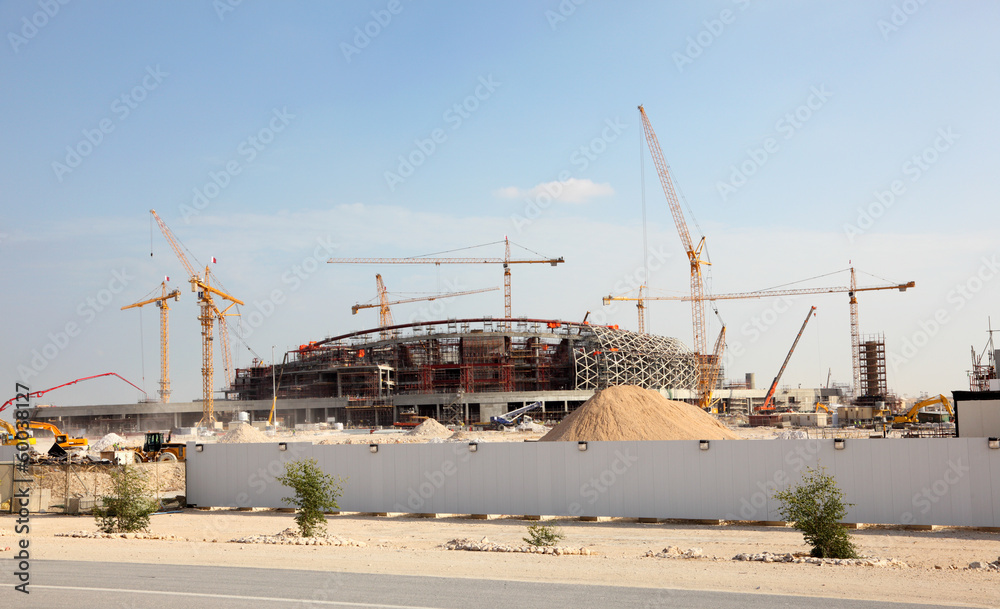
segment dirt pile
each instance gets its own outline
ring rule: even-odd
[[[96,453],[103,451],[107,451],[114,450],[114,445],[118,445],[121,447],[125,447],[130,445],[126,439],[114,433],[109,433],[94,443],[89,445],[89,452]]]
[[[218,443],[228,444],[239,443],[256,443],[271,442],[273,440],[249,424],[242,423],[237,426],[232,428],[222,437],[218,439]]]
[[[719,422],[711,415],[692,405],[664,398],[657,392],[634,386],[611,386],[598,392],[544,436],[540,441],[624,441],[647,440],[707,440],[738,439],[737,435]]]
[[[429,438],[449,438],[453,432],[432,418],[429,418],[416,427],[406,433],[407,436],[413,436]]]

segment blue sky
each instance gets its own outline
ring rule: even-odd
[[[642,194],[645,189],[653,292],[680,294],[688,289],[686,258],[647,152],[644,183],[640,178],[641,126],[636,106],[644,104],[682,194],[691,233],[706,236],[712,262],[710,286],[716,293],[766,288],[857,266],[862,284],[916,280],[915,290],[860,295],[861,333],[884,333],[890,354],[889,385],[900,394],[939,393],[966,388],[970,344],[981,350],[1000,289],[996,194],[1000,44],[996,36],[1000,5],[909,0],[823,4],[800,2],[499,2],[434,4],[417,2],[176,3],[52,4],[35,0],[0,4],[0,77],[5,93],[0,99],[0,254],[3,270],[1,379],[11,391],[19,379],[37,390],[90,374],[115,371],[155,393],[158,371],[156,310],[118,311],[156,288],[165,274],[184,291],[171,316],[171,371],[176,401],[200,396],[197,309],[178,262],[147,213],[154,208],[201,264],[216,256],[213,271],[250,312],[264,312],[233,355],[240,366],[311,340],[377,325],[374,311],[351,316],[350,305],[373,298],[376,271],[401,298],[409,293],[500,286],[500,268],[327,265],[327,256],[408,256],[510,239],[538,253],[566,258],[565,266],[518,266],[513,275],[514,315],[578,320],[586,314],[635,329],[635,308],[628,303],[602,308],[601,296],[634,284],[642,262]],[[829,295],[790,300],[719,302],[731,346],[727,377],[755,371],[761,385],[773,378],[809,305],[819,306],[782,383],[807,386],[851,379],[847,296]],[[502,294],[496,292],[395,309],[395,319],[502,315]],[[141,396],[122,382],[103,380],[46,396],[53,403],[131,402]],[[650,329],[691,343],[691,317],[686,303],[650,303]],[[842,273],[801,285],[844,285]],[[500,257],[501,246],[471,251]],[[406,156],[420,162],[411,172],[400,161]],[[720,326],[711,312],[710,343]],[[544,185],[561,193],[549,203]]]

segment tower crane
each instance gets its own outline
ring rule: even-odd
[[[380,274],[376,274],[376,280],[379,303],[357,304],[352,306],[352,314],[357,314],[359,310],[378,307],[380,309],[379,326],[382,330],[380,336],[383,340],[389,337],[388,331],[383,329],[395,324],[389,306],[422,301],[427,301],[499,290],[495,287],[447,293],[436,294],[393,301],[389,302],[387,290]]]
[[[200,310],[199,318],[202,330],[202,392],[203,415],[197,426],[211,427],[215,423],[213,384],[214,379],[213,356],[213,324],[218,318],[222,340],[225,365],[229,369],[228,336],[225,320],[229,310],[235,305],[244,305],[243,301],[211,285],[212,276],[207,264],[203,274],[198,273],[187,259],[180,243],[154,210],[150,211],[166,240],[188,273],[192,291],[197,293]],[[221,310],[217,307],[213,298],[213,294],[230,303]],[[227,377],[230,370],[226,370]]]
[[[509,239],[505,236],[503,243],[505,244],[505,254],[503,258],[485,258],[463,257],[447,258],[421,257],[387,258],[330,258],[327,263],[387,264],[502,264],[504,271],[504,316],[508,329],[511,316],[511,273],[510,264],[536,264],[545,263],[554,266],[564,262],[564,257],[545,259],[511,259]]]
[[[705,245],[705,237],[701,238],[696,247],[693,243],[675,190],[668,166],[664,157],[656,135],[642,105],[638,106],[648,147],[658,175],[681,241],[689,260],[693,337],[693,347],[698,363],[699,376],[698,384],[699,406],[703,409],[709,409],[712,389],[711,385],[712,367],[716,364],[707,352],[704,287],[702,267],[711,263],[701,258]],[[642,303],[640,310],[644,313],[644,299],[641,293],[638,300]]]
[[[809,321],[816,311],[816,307],[812,305],[798,333],[795,338],[791,347],[784,361],[772,383],[766,395],[764,403],[761,410],[766,411],[774,410],[773,403],[773,397],[780,379]]]
[[[161,296],[147,299],[122,307],[121,310],[140,308],[148,304],[155,303],[160,310],[160,377],[158,394],[162,403],[169,403],[170,399],[169,354],[169,306],[168,302],[172,297],[175,301],[179,300],[180,290],[176,288],[167,293],[167,279],[161,282]]]
[[[901,284],[878,286],[857,287],[854,267],[850,267],[850,286],[845,286],[767,290],[751,292],[712,294],[705,297],[706,300],[718,300],[751,299],[780,296],[806,295],[828,293],[848,293],[850,306],[853,377],[854,384],[853,389],[856,396],[860,393],[860,378],[858,304],[856,296],[857,292],[895,289],[901,291],[905,291],[909,288],[915,287],[915,282],[911,281]],[[689,301],[694,298],[687,296],[647,296],[643,300]],[[613,296],[604,297],[604,304],[617,300],[637,300],[633,297]]]

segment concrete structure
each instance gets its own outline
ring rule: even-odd
[[[781,520],[773,493],[796,483],[806,468],[821,464],[836,480],[851,506],[845,521],[860,523],[1000,527],[1000,449],[990,449],[985,438],[947,438],[943,439],[816,440],[765,440],[606,442],[468,443],[358,445],[266,444],[188,444],[187,501],[202,506],[255,507],[288,507],[280,500],[288,491],[273,479],[288,461],[314,457],[326,472],[347,479],[339,504],[344,511],[375,512],[532,515],[774,521]]]

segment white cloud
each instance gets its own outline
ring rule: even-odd
[[[539,184],[530,189],[525,190],[512,186],[501,188],[496,190],[492,193],[499,198],[522,199],[526,198],[533,201],[541,197],[549,197],[553,200],[569,203],[584,203],[594,198],[613,195],[615,190],[608,183],[598,184],[589,179],[581,179],[571,178],[565,181],[555,181]]]

